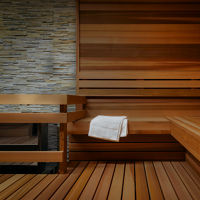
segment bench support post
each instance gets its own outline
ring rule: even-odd
[[[60,124],[59,139],[59,151],[63,151],[63,162],[59,163],[59,173],[65,173],[67,170],[67,123],[62,123]],[[60,112],[62,113],[66,113],[67,111],[67,105],[61,105],[60,108]]]

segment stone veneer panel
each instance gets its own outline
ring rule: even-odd
[[[75,94],[75,64],[76,56],[75,52],[76,26],[76,4],[75,0],[1,0],[0,3],[0,93],[14,94],[18,93],[37,94]],[[29,107],[21,106],[1,106],[0,111],[20,112],[26,112],[32,109],[45,111],[52,110],[56,111],[58,108],[46,106],[34,106]]]

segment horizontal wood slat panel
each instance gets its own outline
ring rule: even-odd
[[[40,94],[42,95],[34,94],[0,94],[0,104],[40,104],[38,105],[46,104],[57,104],[62,105],[60,104],[66,105],[67,103],[67,95],[50,95]]]
[[[156,32],[154,33],[159,32],[163,34],[168,34],[168,32],[172,32],[177,34],[181,34],[180,33],[179,31],[183,31],[185,33],[191,33],[195,31],[196,35],[200,28],[200,24],[80,24],[80,33],[84,31],[93,31],[97,32],[100,31],[116,33],[120,33],[127,32],[131,33],[136,32]]]
[[[166,10],[161,11],[155,10],[156,11],[151,10],[151,11],[147,10],[139,11],[130,11],[132,10],[126,11],[108,11],[110,10],[102,11],[98,10],[98,11],[94,10],[92,11],[80,11],[80,24],[168,24],[199,24],[200,22],[199,15],[200,17],[199,11],[197,10],[193,10],[188,11],[184,10],[176,10],[172,11]]]
[[[111,44],[200,44],[200,38],[198,37],[192,37],[192,35],[190,36],[193,38],[187,37],[177,37],[171,38],[173,37],[167,37],[167,36],[162,38],[158,37],[158,39],[156,36],[147,38],[139,37],[126,37],[122,38],[114,37],[91,37],[89,38],[85,37],[80,40],[81,44],[89,44],[87,43],[94,44],[106,44],[104,43]]]
[[[149,0],[143,1],[129,0],[125,1],[117,0],[102,1],[98,0],[81,0],[78,11],[79,21],[79,32],[78,36],[79,50],[78,52],[79,62],[77,77],[78,85],[78,93],[82,95],[99,97],[103,96],[150,97],[191,97],[195,98],[200,96],[199,88],[200,72],[199,68],[200,62],[199,52],[200,48],[200,0],[189,1],[185,0],[181,1]]]
[[[63,152],[61,151],[0,151],[0,162],[62,162],[63,160]]]
[[[67,121],[67,113],[0,113],[0,123],[66,123]]]
[[[84,104],[86,103],[86,99],[87,98],[73,95],[55,95],[37,94],[0,94],[0,104],[24,104],[47,105],[55,104],[59,105],[76,104]]]
[[[176,3],[180,2],[181,3],[200,3],[200,0],[109,0],[110,3],[148,3],[146,2],[151,3],[170,3],[168,2]],[[109,1],[107,0],[80,0],[80,3],[106,3]]]
[[[131,160],[129,159],[136,160],[184,160],[185,156],[185,153],[183,152],[70,152],[69,155],[69,159],[72,160]]]
[[[79,82],[80,86],[78,87],[83,88],[200,88],[200,79],[199,81],[187,80],[181,81],[183,80],[170,81],[156,80],[158,81],[143,80],[145,81],[139,80],[134,80],[130,81],[126,80],[119,80],[115,81],[109,80],[80,80]]]
[[[187,96],[194,97],[200,97],[200,90],[198,89],[114,89],[116,90],[110,89],[80,89],[79,92],[80,95],[91,96],[125,96],[146,97],[189,97]]]
[[[134,61],[158,61],[156,62],[186,61],[191,62],[200,61],[199,54],[200,45],[196,44],[140,44],[110,44],[104,43],[106,44],[80,44],[80,57],[111,58],[116,58],[118,61],[118,58],[129,59],[134,59]]]
[[[79,79],[166,79],[200,79],[200,71],[164,71],[146,70],[148,71],[140,70],[116,70],[117,71],[109,70],[97,70],[99,71],[93,70],[87,70],[89,71],[84,70],[80,72],[78,76]]]
[[[92,143],[94,144],[88,143],[70,143],[70,146],[69,144],[70,151],[77,151],[75,152],[82,151],[125,151],[139,151],[137,152],[144,151],[165,151],[169,152],[174,151],[184,151],[184,149],[180,144],[176,143],[134,143]]]
[[[144,74],[146,69],[148,73],[151,70],[155,71],[156,70],[163,71],[165,74],[165,71],[169,70],[176,71],[181,71],[181,70],[190,72],[191,71],[198,71],[199,69],[200,62],[198,61],[194,61],[180,60],[175,61],[171,60],[172,61],[152,60],[140,60],[133,58],[121,58],[113,57],[115,58],[95,57],[81,57],[80,60],[81,71],[88,70],[143,70]],[[99,71],[96,72],[99,73]]]
[[[119,144],[120,143],[156,143],[176,143],[177,141],[169,134],[159,134],[161,135],[153,134],[145,134],[141,135],[139,134],[135,134],[133,135],[129,135],[126,137],[120,138]],[[107,141],[102,140],[90,137],[89,137],[86,135],[69,135],[69,139],[70,143],[89,143],[87,142],[93,143],[91,142],[100,143],[109,143],[113,144],[113,142]]]
[[[199,11],[200,9],[200,5],[198,4],[174,4],[176,3],[170,4],[171,3],[165,4],[138,4],[140,3],[134,4],[108,4],[110,3],[102,4],[97,4],[81,3],[80,6],[80,10],[83,11],[124,11],[147,11],[145,10],[152,11]]]

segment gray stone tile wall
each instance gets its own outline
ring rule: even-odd
[[[75,64],[76,56],[75,52],[76,42],[76,5],[75,0],[1,0],[0,3],[0,94],[16,94],[20,93],[27,94],[75,94],[75,88],[76,84],[75,79]],[[0,106],[0,112],[8,111],[12,112],[19,111],[24,112],[33,109],[40,111],[57,110],[57,108],[41,106],[32,106],[27,108],[23,106]]]

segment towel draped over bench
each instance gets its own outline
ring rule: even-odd
[[[126,137],[128,133],[128,129],[127,127],[128,121],[126,117],[127,116],[106,116],[100,115],[91,120],[90,125],[88,136],[89,134],[89,136],[101,139],[109,140],[114,141],[119,141],[120,137]]]

